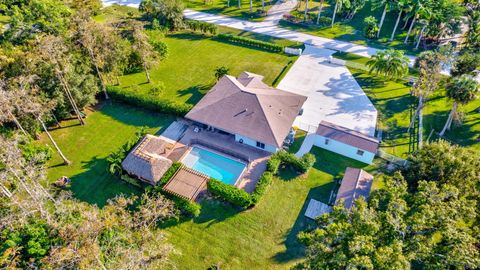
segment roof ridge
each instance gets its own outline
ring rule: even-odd
[[[273,137],[274,137],[277,144],[277,146],[282,147],[281,143],[278,142],[278,138],[277,137],[273,131],[272,126],[270,124],[270,120],[265,112],[265,110],[262,104],[262,101],[261,103],[257,94],[254,94],[255,97],[258,103],[259,104],[265,119],[266,119],[267,125],[268,125],[268,129]]]
[[[361,138],[374,142],[378,143],[379,141],[378,139],[369,135],[361,133],[361,132],[345,127],[323,120],[320,122],[320,126],[321,125],[332,128],[338,131],[349,134],[356,137]],[[325,125],[321,123],[328,123],[332,125]],[[347,132],[346,130],[350,131],[352,132]]]

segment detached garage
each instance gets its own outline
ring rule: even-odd
[[[375,138],[369,136],[354,130],[339,126],[326,121],[321,121],[317,130],[314,145],[319,147],[339,154],[371,165],[379,146],[379,141]]]

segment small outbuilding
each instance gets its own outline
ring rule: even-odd
[[[357,131],[346,128],[326,121],[322,121],[319,126],[316,132],[316,137],[313,145],[339,154],[368,164],[371,164],[378,150],[379,144],[379,140]]]
[[[128,174],[152,185],[156,185],[163,175],[169,169],[173,162],[169,159],[163,156],[166,152],[166,147],[168,147],[169,142],[166,141],[159,137],[147,134],[134,148],[127,156],[122,163],[122,167]]]
[[[368,173],[361,169],[349,167],[347,167],[339,189],[336,198],[335,204],[337,204],[341,201],[343,201],[346,208],[349,209],[352,207],[356,199],[357,199],[361,196],[368,200],[371,189],[374,177]]]
[[[176,173],[163,188],[163,190],[169,193],[188,200],[194,201],[201,195],[207,193],[207,183],[210,178],[192,169],[185,167],[181,167]]]

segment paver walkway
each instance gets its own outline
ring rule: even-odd
[[[307,96],[308,98],[303,107],[303,114],[295,119],[294,125],[308,132],[315,132],[320,122],[324,120],[373,136],[375,131],[377,115],[377,111],[372,103],[346,67],[329,63],[328,57],[335,52],[334,51],[307,45],[305,50],[276,88]]]
[[[314,131],[310,131],[312,132],[308,132],[300,148],[294,156],[301,157],[307,153],[309,153],[311,149],[312,148],[316,137],[316,132]]]

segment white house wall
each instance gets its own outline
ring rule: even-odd
[[[256,144],[257,141],[247,137],[240,135],[235,134],[235,139],[238,143],[242,138],[244,144],[246,144],[254,147],[260,149],[273,153],[277,151],[279,149],[274,146],[266,144],[264,149],[257,147]]]
[[[319,147],[339,154],[368,164],[371,164],[376,154],[367,151],[361,150],[365,152],[362,156],[357,154],[357,151],[362,149],[352,146],[341,142],[330,139],[327,145],[325,142],[326,138],[317,134],[314,143],[314,145]]]

